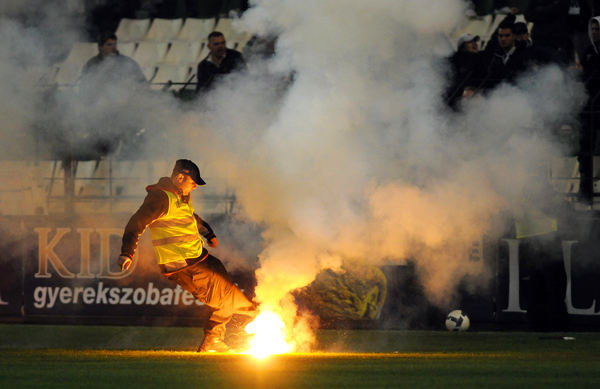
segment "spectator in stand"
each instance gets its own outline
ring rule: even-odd
[[[131,85],[140,86],[147,86],[147,81],[139,65],[132,59],[119,53],[117,49],[117,36],[111,32],[102,32],[98,39],[98,44],[99,54],[88,61],[84,66],[82,70],[81,81],[81,90],[84,95],[88,97],[100,95],[104,89],[110,86],[123,86],[130,87]]]
[[[600,79],[600,53],[599,55],[600,47],[600,17],[595,17],[590,19],[589,24],[589,36],[591,44],[586,50],[581,58],[578,68],[582,76],[583,81],[587,84],[591,77]]]
[[[472,86],[477,87],[481,82],[484,77],[482,56],[479,52],[479,48],[478,44],[480,37],[465,33],[458,38],[457,45],[457,51],[448,59],[451,66],[452,76],[452,81],[447,91],[447,101],[450,106],[456,107],[456,104],[463,95],[465,89]]]
[[[492,34],[486,46],[484,51],[486,56],[491,57],[498,48],[498,28]],[[516,16],[519,12],[518,8],[513,7],[507,15],[502,21],[499,25],[513,24],[516,20]]]
[[[532,44],[532,42],[530,38],[528,28],[526,24],[522,22],[519,22],[515,23],[515,28],[516,40],[519,41],[525,42],[528,48],[531,48]]]
[[[197,72],[198,82],[196,92],[200,93],[209,89],[220,76],[231,73],[235,71],[243,71],[247,70],[247,65],[241,53],[235,50],[226,48],[226,41],[223,33],[215,31],[208,35],[208,47],[210,51],[209,55],[199,63]]]
[[[573,51],[569,56],[575,58],[575,62],[580,62],[587,47],[590,43],[588,36],[588,27],[589,21],[592,16],[592,8],[588,0],[572,0],[568,14],[568,31],[570,43]]]
[[[524,72],[529,66],[531,62],[531,52],[527,47],[525,42],[517,41],[515,31],[515,25],[511,23],[506,23],[502,22],[498,29],[498,48],[493,54],[489,62],[487,80],[485,87],[492,88],[504,81],[513,83],[518,75]]]
[[[571,0],[530,0],[524,15],[527,21],[534,24],[531,33],[531,37],[536,50],[539,54],[539,60],[543,62],[553,62],[561,64],[566,64],[570,62],[569,54],[571,45],[568,38],[569,26],[569,19],[568,15],[571,4]]]

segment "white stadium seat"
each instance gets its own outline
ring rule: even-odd
[[[194,76],[192,80],[190,85],[186,86],[185,90],[192,90],[192,91],[196,89],[197,77],[196,79],[197,71],[197,64],[196,64],[192,66],[191,65],[190,72],[188,75],[186,82],[192,78],[192,76]]]
[[[58,71],[54,80],[55,83],[61,86],[69,88],[75,84],[80,78],[83,67],[84,66],[76,63],[64,63],[59,66]]]
[[[225,35],[226,40],[233,40],[237,39],[237,34],[238,33],[233,30],[232,25],[233,19],[227,18],[220,18],[217,23],[216,28],[215,26],[215,31],[219,31]]]
[[[176,40],[185,41],[198,41],[203,42],[207,40],[208,34],[214,30],[215,23],[215,19],[201,19],[187,18]]]
[[[147,33],[142,40],[148,41],[163,42],[170,42],[175,40],[178,36],[182,28],[183,23],[183,19],[158,19],[158,18],[153,21],[151,26]]]
[[[136,42],[142,40],[146,34],[149,28],[150,24],[150,19],[127,19],[125,18],[121,20],[117,30],[115,34],[120,42]]]
[[[172,43],[172,44],[163,62],[168,64],[189,65],[193,63],[197,58],[200,52],[202,45],[199,41],[194,42],[176,41]]]
[[[143,73],[145,77],[149,82],[153,82],[157,69],[157,65],[154,63],[152,64],[142,65],[140,66]]]
[[[151,42],[143,41],[139,43],[139,44],[132,58],[141,66],[153,65],[157,63],[162,62],[165,58],[168,47],[168,43],[164,42]]]
[[[223,33],[226,40],[235,43],[245,40],[247,41],[251,38],[251,34],[244,32],[239,32],[233,28],[234,19],[226,18],[220,18],[217,23],[215,30]]]
[[[159,90],[164,88],[164,85],[159,85],[166,83],[170,81],[176,83],[184,83],[187,81],[190,68],[188,65],[183,65],[163,64],[159,65],[157,73],[152,82],[153,82],[152,89]],[[183,85],[174,85],[168,89],[179,89],[183,87]]]
[[[117,47],[120,54],[130,57],[133,57],[136,47],[137,44],[134,42],[126,42],[122,43],[118,42]]]
[[[76,42],[73,46],[69,54],[63,63],[69,63],[82,66],[89,60],[94,56],[98,55],[99,52],[97,43],[81,42]]]

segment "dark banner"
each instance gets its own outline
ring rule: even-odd
[[[194,299],[192,295],[160,274],[148,234],[143,234],[133,266],[125,272],[120,271],[116,262],[120,252],[121,236],[129,215],[103,216],[51,217],[1,217],[2,237],[0,244],[0,317],[26,318],[30,321],[51,317],[93,317],[129,320],[140,318],[190,318],[202,324],[210,314],[209,308]],[[538,310],[537,320],[560,323],[560,312],[554,314],[553,299],[561,294],[571,326],[600,327],[600,257],[600,244],[595,237],[600,228],[599,222],[578,236],[550,241],[503,239],[482,239],[466,249],[470,261],[482,261],[494,275],[487,288],[474,291],[461,290],[455,309],[466,310],[473,325],[486,324],[505,326],[531,324],[532,312]],[[344,321],[348,327],[403,328],[439,328],[441,311],[428,303],[420,285],[418,275],[409,261],[409,265],[346,269],[346,273],[322,272],[310,286],[294,292],[302,307],[322,316],[324,326],[335,326]],[[233,274],[234,280],[251,295],[254,279],[251,273]]]

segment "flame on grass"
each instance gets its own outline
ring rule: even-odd
[[[270,355],[288,353],[292,351],[293,346],[286,341],[287,335],[286,326],[280,315],[273,311],[267,311],[261,313],[255,320],[246,326],[245,331],[249,334],[255,335],[249,342],[250,348],[246,353],[262,359]]]

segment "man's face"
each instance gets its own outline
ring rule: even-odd
[[[599,23],[594,21],[593,23],[592,21],[591,30],[592,38],[594,42],[598,42],[600,39],[600,25]]]
[[[212,55],[218,59],[220,59],[224,58],[226,51],[226,42],[224,36],[217,36],[219,37],[214,37],[210,39],[208,45],[207,45]]]
[[[529,38],[529,33],[527,32],[523,32],[521,33],[516,35],[516,40],[519,41],[527,41]]]
[[[510,28],[506,28],[508,29],[500,29],[498,33],[498,39],[500,47],[506,51],[511,50],[514,45],[516,37],[515,35]]]
[[[183,195],[189,195],[192,191],[196,189],[197,185],[189,175],[180,173],[176,178],[175,183],[176,186],[182,191]]]
[[[477,41],[473,40],[474,41],[466,42],[463,44],[464,50],[468,52],[477,53],[479,52],[478,43]]]
[[[112,39],[108,39],[102,46],[99,46],[99,50],[102,56],[105,57],[113,55],[116,55],[117,51],[117,44],[116,40]]]

